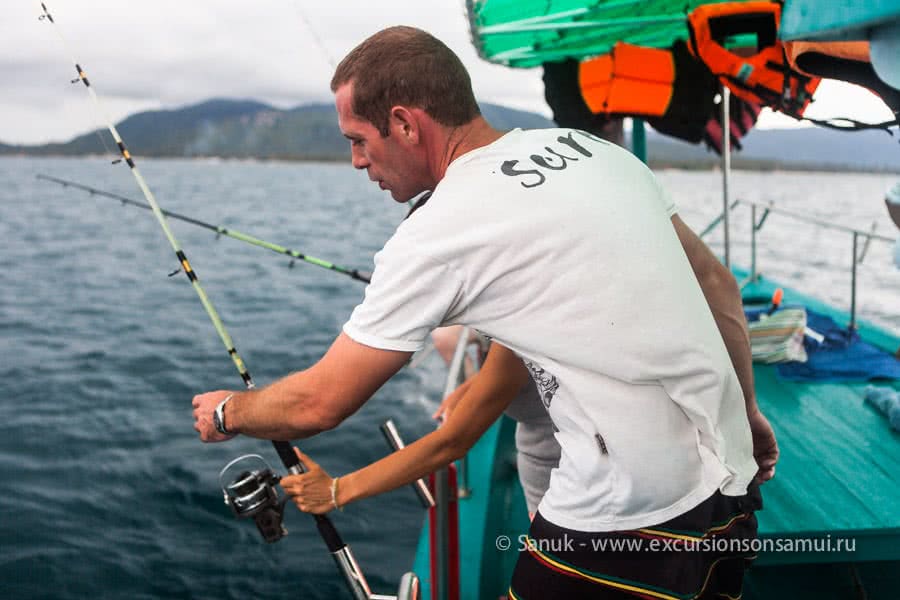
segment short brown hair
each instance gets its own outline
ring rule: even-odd
[[[420,108],[436,121],[444,126],[458,126],[468,123],[481,114],[473,93],[469,75],[459,58],[442,42],[427,32],[409,26],[395,26],[376,33],[354,48],[339,64],[331,81],[332,92],[348,83],[353,83],[352,111],[357,115],[371,122],[384,137],[389,133],[389,114],[391,107],[399,105]]]

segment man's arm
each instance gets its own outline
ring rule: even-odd
[[[759,410],[755,396],[750,341],[739,288],[729,269],[720,262],[706,245],[676,214],[670,218],[713,315],[728,352],[742,389],[747,413],[753,437],[754,455],[760,468],[757,478],[762,482],[773,477],[778,455],[778,449],[774,434],[766,418]]]
[[[289,375],[263,389],[243,392],[231,392],[221,390],[195,396],[193,400],[195,427],[203,441],[214,442],[229,439],[216,431],[212,419],[213,410],[230,392],[233,398],[224,406],[225,425],[228,431],[265,439],[284,440],[308,437],[336,426],[359,409],[381,386],[407,362],[411,353],[377,349],[356,342],[342,332],[327,352],[315,365],[306,370]]]
[[[500,415],[529,379],[530,375],[519,357],[508,349],[494,342],[481,370],[469,380],[470,384],[456,408],[443,426],[406,447],[362,469],[341,477],[336,496],[337,504],[341,505],[400,487],[436,470],[463,456]],[[302,511],[317,513],[327,512],[333,508],[331,493],[332,478],[304,454],[298,454],[309,470],[306,474],[284,477],[280,483]]]
[[[757,410],[753,377],[752,360],[749,336],[739,288],[733,275],[716,257],[701,239],[682,221],[678,215],[674,215],[671,219],[676,232],[714,317],[717,326],[723,339],[742,388],[748,414]]]

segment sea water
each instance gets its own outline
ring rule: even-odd
[[[216,476],[228,461],[243,453],[259,453],[280,469],[269,443],[240,437],[226,444],[202,445],[192,428],[190,399],[195,393],[218,388],[240,389],[242,383],[185,275],[168,276],[179,264],[151,213],[34,178],[40,172],[143,200],[127,168],[101,159],[0,159],[0,443],[0,598],[327,598],[348,597],[310,518],[288,506],[285,522],[291,534],[277,544],[265,545],[251,523],[236,521],[223,503]],[[235,229],[347,267],[371,270],[372,259],[406,211],[346,164],[144,160],[138,164],[163,208]],[[363,294],[364,285],[347,277],[276,254],[176,221],[169,221],[258,385],[311,365],[325,351]],[[347,473],[383,456],[388,451],[377,429],[382,420],[393,418],[408,442],[434,429],[429,416],[439,401],[445,370],[434,354],[417,370],[402,370],[359,411],[338,428],[299,445],[333,475]],[[881,199],[897,175],[734,172],[731,183],[732,197],[767,202],[843,224],[897,237]],[[777,280],[841,307],[849,307],[851,238],[847,234],[818,229],[773,213],[760,233],[758,269]],[[393,593],[400,575],[410,568],[423,513],[412,491],[406,488],[348,506],[332,517],[377,592]],[[891,265],[891,245],[873,242],[859,271],[858,315],[898,334],[900,326],[900,272]],[[700,231],[722,210],[720,173],[665,170],[658,175],[674,197],[686,222]],[[732,216],[732,262],[749,265],[749,210],[739,207]],[[707,241],[721,253],[721,227]]]

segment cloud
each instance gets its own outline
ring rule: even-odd
[[[253,98],[283,107],[331,100],[329,84],[334,62],[369,35],[391,24],[411,24],[431,31],[456,50],[472,72],[478,98],[544,112],[539,75],[486,64],[477,57],[470,43],[462,2],[424,2],[413,0],[377,2],[357,0],[323,3],[300,0],[259,0],[251,4],[230,2],[157,0],[149,4],[100,0],[79,4],[57,0],[47,3],[76,60],[81,64],[110,113],[120,117],[130,111],[158,107],[171,108],[215,97]],[[67,83],[75,74],[72,60],[50,24],[38,21],[38,2],[7,6],[0,29],[0,74],[5,82],[0,103],[0,141],[33,143],[64,139],[93,128],[81,118],[74,95],[85,91]]]
[[[367,36],[389,25],[409,24],[431,31],[456,51],[470,71],[478,99],[548,114],[539,70],[520,70],[489,64],[478,57],[471,43],[462,0],[434,2],[417,0],[313,2],[309,0],[258,0],[252,3],[205,0],[156,0],[142,3],[102,0],[75,3],[62,0],[48,0],[49,7],[71,48],[114,118],[153,107],[171,108],[215,97],[253,98],[283,107],[331,100],[329,84],[334,62]],[[81,119],[75,95],[85,91],[67,82],[76,75],[71,58],[51,25],[37,21],[40,11],[38,2],[17,2],[5,7],[0,27],[0,75],[4,82],[0,98],[0,141],[37,143],[52,139],[66,139],[93,128],[95,122]],[[858,103],[840,89],[832,94],[851,113]]]

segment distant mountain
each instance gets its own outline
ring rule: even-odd
[[[481,103],[480,106],[484,118],[495,128],[501,130],[511,130],[516,128],[529,129],[537,129],[542,128],[555,127],[553,121],[539,114],[509,108],[497,105],[485,103]]]
[[[741,156],[751,159],[762,159],[775,156],[785,161],[788,157],[794,162],[838,167],[845,166],[900,172],[900,132],[894,127],[892,136],[884,131],[869,130],[853,132],[838,131],[819,127],[789,130],[754,130],[747,136]]]
[[[314,104],[283,110],[252,100],[214,99],[199,104],[172,110],[142,112],[125,118],[117,127],[134,156],[173,157],[207,157],[306,160],[347,160],[350,148],[338,129],[336,112],[333,104]],[[874,170],[900,172],[900,136],[891,137],[882,131],[842,132],[819,128],[782,130],[753,130],[742,140],[743,150],[734,154],[732,163],[735,168],[798,168],[840,170]],[[690,168],[707,168],[719,162],[718,157],[700,145],[691,145],[648,129],[648,152],[651,165]],[[77,137],[68,142],[33,146],[11,146],[0,143],[0,154],[53,155],[75,155],[96,154],[115,149],[109,133],[102,130]],[[551,127],[554,123],[541,115],[482,102],[481,109],[486,119],[499,130]]]
[[[217,156],[231,158],[261,158],[332,159],[346,155],[346,142],[337,130],[335,108],[326,105],[301,107],[291,110],[282,110],[259,102],[246,100],[214,99],[203,103],[173,110],[143,112],[128,117],[115,126],[134,156],[179,157]],[[15,147],[16,151],[27,154],[80,155],[101,153],[115,148],[110,134],[104,129],[77,137],[66,143]]]
[[[216,99],[174,110],[142,112],[128,117],[115,126],[134,156],[177,157],[214,156],[228,158],[291,159],[302,160],[346,160],[349,156],[349,145],[338,129],[336,110],[332,104],[314,104],[283,110],[256,101]],[[59,155],[79,155],[103,153],[105,149],[116,150],[110,135],[105,129],[73,138],[70,142],[31,146],[9,146],[0,144],[0,154]],[[552,127],[550,120],[539,115],[486,103],[481,105],[484,114],[495,127],[502,129]]]
[[[846,132],[818,127],[792,129],[753,129],[741,142],[743,149],[735,152],[732,157],[733,168],[773,169],[778,168],[800,168],[820,170],[852,170],[900,172],[900,137],[895,127],[893,136],[883,131],[872,130],[853,132]],[[648,135],[648,158],[654,166],[705,167],[720,163],[720,158],[702,145],[691,145],[649,130]]]

